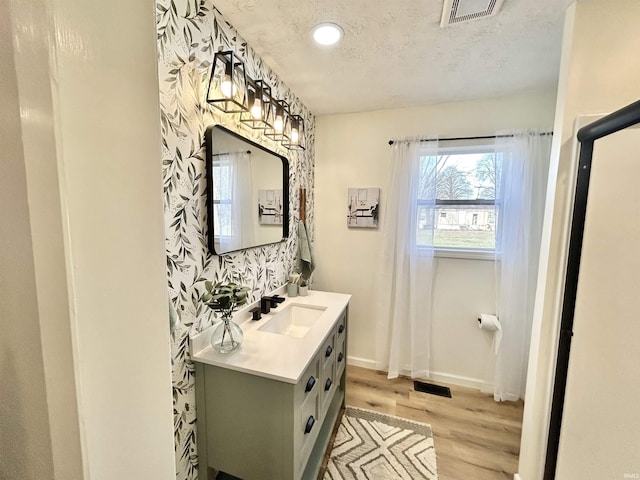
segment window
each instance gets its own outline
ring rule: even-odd
[[[230,161],[226,160],[214,160],[211,165],[216,172],[212,175],[213,185],[213,199],[214,217],[215,221],[214,228],[217,236],[224,237],[233,237],[232,207],[232,190],[233,168]]]
[[[493,144],[464,146],[439,147],[438,156],[422,156],[421,161],[418,205],[417,246],[434,246],[437,250],[458,251],[495,251],[495,237],[497,214],[495,202],[497,181],[500,171],[500,161],[502,154],[496,154]]]

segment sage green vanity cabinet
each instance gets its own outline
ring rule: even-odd
[[[208,467],[247,480],[288,480],[315,479],[340,410],[344,406],[347,322],[348,312],[347,306],[338,317],[324,339],[319,345],[297,382],[293,383],[196,361],[197,431],[199,463],[199,478],[206,480]]]

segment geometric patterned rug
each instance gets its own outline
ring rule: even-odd
[[[437,480],[436,457],[431,429],[430,425],[353,407],[346,407],[332,448],[323,480],[414,480],[418,479]]]

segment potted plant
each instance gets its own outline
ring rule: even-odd
[[[298,294],[301,296],[306,296],[308,295],[309,285],[309,279],[304,277],[301,277],[299,284]]]
[[[205,287],[206,291],[202,298],[203,303],[220,315],[222,320],[212,333],[211,342],[212,348],[219,353],[229,353],[238,349],[243,341],[243,333],[241,328],[232,319],[233,313],[241,306],[246,304],[248,300],[248,294],[249,288],[237,284],[232,282],[218,282],[214,284],[209,281],[205,281]]]

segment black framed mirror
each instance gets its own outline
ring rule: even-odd
[[[205,133],[207,180],[208,246],[211,254],[220,255],[244,249],[281,242],[289,235],[289,166],[286,158],[220,125],[209,126]]]

